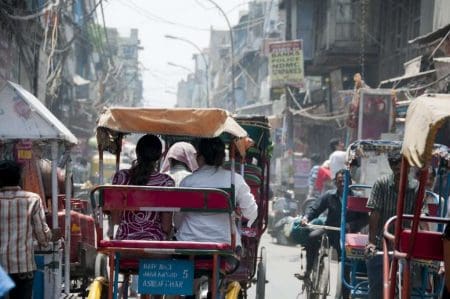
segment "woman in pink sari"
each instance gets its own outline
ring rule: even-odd
[[[173,187],[175,185],[174,181],[169,175],[161,173],[157,171],[158,162],[161,157],[162,151],[162,144],[158,137],[154,135],[148,134],[140,138],[136,146],[136,154],[137,158],[133,163],[131,169],[120,170],[114,175],[112,183],[116,185],[137,185]],[[113,223],[119,224],[115,239],[120,240],[128,239],[129,240],[166,240],[171,233],[172,225],[172,213],[166,212],[129,211],[125,211],[117,215],[113,215]]]

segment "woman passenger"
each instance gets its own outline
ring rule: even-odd
[[[119,171],[114,175],[112,184],[117,185],[135,185],[158,186],[172,187],[175,185],[174,181],[169,175],[161,173],[157,170],[158,162],[161,157],[162,151],[162,144],[158,137],[154,135],[148,134],[140,138],[136,146],[136,153],[137,159],[133,161],[131,168]],[[166,240],[171,233],[172,223],[172,213],[168,212],[138,211],[125,211],[118,215],[113,215],[113,223],[118,223],[119,225],[115,239],[120,240]]]
[[[179,186],[180,182],[198,168],[198,165],[196,159],[196,151],[193,145],[187,142],[177,142],[172,145],[168,151],[164,161],[162,165],[161,172],[169,174],[174,180],[176,186]]]

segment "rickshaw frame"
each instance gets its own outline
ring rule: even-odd
[[[409,106],[406,117],[404,138],[402,146],[402,158],[400,176],[400,181],[397,204],[397,212],[395,224],[395,229],[393,237],[386,229],[388,225],[385,227],[383,244],[384,250],[384,258],[383,263],[384,273],[383,277],[384,281],[384,286],[383,297],[386,299],[393,299],[395,296],[397,281],[397,272],[399,264],[399,259],[403,259],[405,263],[402,285],[402,299],[409,298],[411,293],[410,282],[410,264],[411,260],[416,254],[416,241],[420,221],[448,222],[450,219],[439,217],[439,219],[434,219],[427,217],[420,217],[421,209],[425,195],[425,185],[428,175],[428,166],[433,153],[433,144],[436,138],[437,132],[445,122],[450,119],[450,95],[446,94],[426,94],[414,100]],[[419,168],[419,189],[413,216],[405,216],[412,219],[412,225],[408,234],[409,240],[406,245],[406,249],[401,250],[401,235],[405,233],[402,227],[404,215],[403,216],[406,188],[408,177],[408,169],[413,166]],[[428,247],[432,250],[442,250],[442,240],[438,234],[429,240],[434,243]],[[394,249],[392,259],[390,263],[387,251],[388,243],[393,241]],[[448,151],[441,153],[441,159],[449,160]],[[439,260],[443,259],[442,255]]]
[[[97,128],[97,134],[99,157],[100,183],[103,179],[102,172],[102,157],[103,150],[107,150],[116,155],[116,168],[118,171],[118,163],[120,156],[120,144],[122,139],[125,134],[134,133],[151,133],[156,135],[174,137],[183,137],[210,138],[220,136],[225,136],[230,142],[230,151],[231,169],[235,170],[235,151],[238,150],[241,156],[245,156],[245,152],[250,144],[247,132],[224,110],[218,109],[194,109],[182,108],[164,109],[142,108],[132,108],[116,107],[105,110],[100,116]],[[232,200],[234,204],[234,171],[231,171],[231,190]],[[258,233],[258,243],[259,238],[266,226],[261,226]],[[100,224],[102,221],[102,213],[98,214]],[[267,215],[260,223],[267,223]],[[213,285],[212,289],[216,293],[217,288]],[[110,289],[109,298],[113,297]],[[264,187],[268,189],[268,184]],[[216,269],[212,272],[217,272]]]

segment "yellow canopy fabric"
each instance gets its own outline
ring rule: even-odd
[[[98,122],[98,126],[122,133],[149,133],[165,135],[192,136],[209,138],[216,137],[225,132],[240,138],[247,136],[247,132],[231,117],[227,111],[220,109],[196,109],[174,108],[170,109],[140,108],[115,107],[106,109],[101,115]]]
[[[426,94],[415,99],[410,105],[407,111],[405,127],[404,139],[402,149],[402,153],[410,165],[422,168],[426,166],[426,162],[431,158],[433,146],[436,134],[439,129],[447,119],[450,119],[450,94]]]
[[[231,116],[226,110],[211,108],[196,109],[188,108],[147,108],[125,107],[107,108],[100,116],[97,125],[97,137],[98,143],[102,148],[114,153],[118,152],[122,135],[128,133],[150,133],[159,135],[190,136],[205,138],[211,138],[219,136],[223,133],[227,133],[239,139],[235,142],[241,154],[245,154],[245,150],[249,145],[248,134]]]

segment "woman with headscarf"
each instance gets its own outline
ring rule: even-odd
[[[169,175],[161,173],[157,170],[158,162],[162,154],[162,144],[158,137],[154,135],[148,134],[140,138],[136,146],[136,159],[132,164],[131,169],[120,170],[114,175],[112,183],[116,185],[135,185],[158,186],[172,187],[175,185],[174,181]],[[140,211],[125,211],[117,215],[113,215],[117,219],[113,219],[114,224],[118,222],[119,225],[115,239],[122,240],[126,239],[133,240],[163,240],[167,239],[171,232],[172,226],[172,213],[168,212]]]
[[[170,175],[174,180],[176,186],[179,186],[180,182],[198,168],[198,165],[196,159],[196,151],[193,145],[187,142],[177,142],[172,145],[168,151],[165,159],[162,165],[161,171]]]

